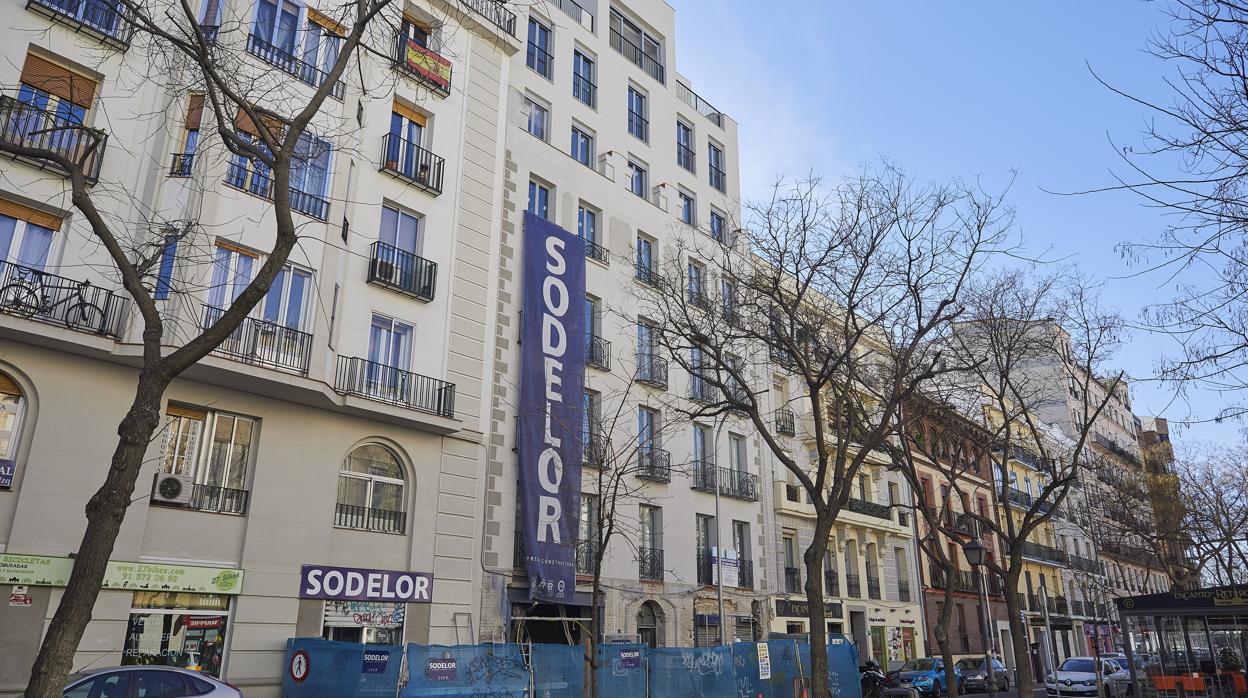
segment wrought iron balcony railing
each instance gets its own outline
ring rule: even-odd
[[[795,436],[795,416],[793,411],[787,408],[779,408],[774,412],[775,427],[777,432],[782,435]]]
[[[690,306],[698,308],[705,311],[710,311],[712,307],[710,299],[704,289],[696,288],[689,288],[686,293],[687,301]]]
[[[576,574],[586,576],[593,575],[596,561],[598,545],[596,541],[592,540],[578,540],[576,543]]]
[[[307,62],[286,49],[272,44],[252,34],[248,36],[247,51],[263,61],[278,68],[314,88],[319,87],[328,79],[328,73],[317,66]],[[345,84],[340,80],[330,89],[330,96],[337,100],[342,101],[345,90]]]
[[[393,62],[396,69],[422,82],[435,92],[444,96],[449,94],[452,75],[452,65],[448,59],[428,46],[423,46],[410,37],[400,34],[396,36]]]
[[[593,241],[585,240],[584,243],[586,257],[606,265],[610,265],[609,253],[605,246]]]
[[[754,589],[754,580],[752,560],[742,559],[738,559],[738,579],[737,588],[744,589]]]
[[[653,447],[642,447],[637,450],[637,460],[636,475],[640,478],[658,482],[670,482],[671,476],[670,455],[668,451]]]
[[[313,335],[276,323],[249,316],[212,352],[234,360],[302,374],[306,374],[309,366]],[[200,329],[207,329],[217,322],[225,312],[222,308],[204,305]]]
[[[911,602],[911,593],[909,581],[905,580],[897,580],[897,594],[899,602]]]
[[[612,48],[620,53],[636,65],[640,67],[649,75],[661,83],[665,83],[665,70],[663,64],[648,54],[613,27],[610,31],[609,41]]]
[[[1073,569],[1096,574],[1102,573],[1100,563],[1096,560],[1069,553],[1067,555],[1067,565]]]
[[[388,133],[383,136],[382,171],[389,173],[435,196],[442,194],[445,164],[443,158],[396,134]]]
[[[269,172],[257,169],[254,165],[249,165],[236,160],[229,163],[225,184],[271,201],[273,197],[273,177]],[[321,221],[327,220],[329,201],[322,196],[298,190],[292,187],[289,191],[290,207],[294,210]]]
[[[353,395],[372,400],[445,417],[453,417],[456,387],[453,383],[421,375],[361,358],[339,356],[334,391],[344,395]]]
[[[19,151],[23,149],[43,150],[81,166],[84,178],[90,185],[97,182],[107,143],[107,135],[90,129],[62,115],[19,100],[11,95],[1,95],[0,100],[0,151],[6,152],[16,159],[42,169],[48,169],[68,175],[70,170],[49,159]]]
[[[639,547],[638,552],[639,574],[639,579],[649,581],[662,581],[664,577],[663,550],[646,547]]]
[[[610,461],[612,454],[612,446],[610,438],[596,431],[583,437],[583,463],[588,466],[598,468],[605,468],[610,467]]]
[[[692,173],[696,173],[696,156],[694,150],[683,144],[677,143],[676,148],[676,154],[677,164],[681,167]]]
[[[335,525],[339,527],[377,532],[397,534],[403,534],[406,529],[406,512],[388,510],[341,503],[337,503],[335,513]]]
[[[458,0],[464,5],[476,13],[484,17],[511,36],[515,38],[516,24],[516,15],[507,9],[505,0]]]
[[[1052,547],[1028,541],[1022,542],[1022,555],[1032,558],[1052,562],[1065,563],[1067,558],[1065,551]]]
[[[824,596],[840,596],[840,591],[839,574],[837,570],[833,569],[824,569]]]
[[[696,582],[700,585],[711,585],[715,583],[714,571],[715,563],[714,557],[710,550],[700,548],[695,552],[696,564]]]
[[[652,266],[641,264],[639,263],[635,265],[635,278],[642,283],[652,286],[658,286],[660,277],[658,271]]]
[[[128,7],[117,0],[28,0],[26,8],[92,36],[101,41],[123,50],[128,48],[134,29],[134,24]]]
[[[236,489],[200,484],[193,484],[191,497],[187,507],[195,510],[237,515],[246,515],[250,492],[244,489]]]
[[[784,567],[784,589],[786,593],[801,593],[802,589],[800,567]]]
[[[881,591],[880,580],[878,576],[867,575],[867,580],[868,598],[872,600],[881,600]]]
[[[194,153],[173,153],[171,159],[171,166],[169,176],[182,178],[191,176],[194,163]]]
[[[858,574],[852,574],[848,573],[844,575],[846,584],[846,595],[853,598],[861,598],[862,596],[860,578]]]
[[[696,374],[690,376],[689,397],[692,400],[703,403],[710,403],[716,401],[719,396],[717,390],[704,378]]]
[[[853,512],[882,519],[892,520],[891,511],[889,506],[854,498],[847,500],[846,509]]]
[[[65,326],[72,330],[116,338],[120,336],[129,301],[124,296],[86,282],[82,282],[10,262],[0,262],[0,312],[38,321]]]
[[[437,272],[437,264],[412,253],[379,241],[372,243],[367,282],[392,289],[420,300],[429,301],[434,300]]]
[[[717,484],[721,495],[749,501],[757,501],[758,495],[758,478],[754,475],[729,468],[721,468],[707,461],[697,460],[693,462],[694,489],[703,491],[714,492]]]
[[[641,383],[665,390],[668,386],[668,363],[666,359],[650,354],[637,354],[637,375],[636,380]]]
[[[586,340],[587,344],[586,349],[586,362],[589,366],[609,371],[611,367],[611,355],[610,351],[611,343],[596,335],[591,334],[587,336]]]

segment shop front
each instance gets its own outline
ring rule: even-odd
[[[1248,677],[1244,661],[1248,654],[1248,584],[1172,592],[1116,599],[1126,634],[1125,651],[1129,659],[1135,695],[1180,696],[1194,693],[1209,698],[1243,698],[1248,695]]]
[[[404,643],[408,603],[432,603],[433,579],[431,574],[404,571],[304,565],[301,569],[300,599],[320,602],[321,637],[329,640],[379,645],[396,645]]]

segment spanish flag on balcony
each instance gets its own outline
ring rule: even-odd
[[[450,61],[418,44],[409,37],[406,41],[405,61],[408,68],[432,82],[436,86],[442,90],[450,91],[451,65]]]

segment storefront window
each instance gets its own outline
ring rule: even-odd
[[[138,591],[134,594],[122,659],[122,665],[158,665],[182,667],[220,677],[230,602],[228,596],[174,592]]]
[[[362,601],[324,601],[323,637],[329,640],[370,644],[394,645],[403,643],[405,604],[397,603]]]

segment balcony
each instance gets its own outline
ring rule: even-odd
[[[696,583],[699,585],[713,585],[715,581],[714,569],[715,565],[714,557],[710,550],[700,548],[695,552],[696,562]]]
[[[579,24],[592,33],[594,32],[594,16],[588,12],[575,0],[554,0],[554,4],[562,11]]]
[[[1060,615],[1065,616],[1070,614],[1070,611],[1067,600],[1064,596],[1051,596],[1047,598],[1047,605],[1050,614]]]
[[[316,66],[301,59],[286,49],[271,44],[251,33],[248,38],[247,51],[261,60],[293,76],[302,82],[314,88],[319,88],[328,78],[328,73]],[[343,99],[345,88],[343,81],[339,81],[330,89],[330,96],[339,101]]]
[[[1081,571],[1096,574],[1101,574],[1101,568],[1100,563],[1096,560],[1069,553],[1067,555],[1067,563],[1070,568]]]
[[[405,512],[380,509],[342,503],[337,503],[335,513],[335,526],[340,527],[375,532],[397,534],[405,534],[406,520]]]
[[[388,404],[449,418],[453,418],[456,387],[454,384],[360,358],[339,356],[334,391],[344,395],[353,395]]]
[[[589,240],[585,240],[584,243],[586,257],[609,267],[610,262],[608,250],[605,246]]]
[[[689,398],[694,401],[702,403],[711,403],[716,401],[717,397],[715,388],[704,378],[697,375],[690,376]]]
[[[678,79],[676,83],[676,91],[679,98],[696,111],[716,125],[722,128],[723,124],[723,114],[709,104],[704,100],[685,84]]]
[[[862,598],[860,576],[856,574],[850,574],[848,573],[844,575],[846,584],[846,595],[849,597],[858,598]]]
[[[663,358],[649,354],[637,354],[637,370],[636,381],[665,391],[668,387],[668,362]]]
[[[506,2],[502,0],[458,0],[461,4],[485,18],[511,36],[515,38],[516,22],[516,15],[506,8]]]
[[[637,460],[636,477],[652,481],[667,483],[671,481],[670,453],[665,450],[652,447],[642,447],[637,450]]]
[[[604,370],[609,371],[611,367],[610,343],[599,336],[591,334],[587,336],[586,357],[586,362],[588,366]]]
[[[611,28],[609,40],[612,48],[623,55],[627,59],[643,69],[649,75],[661,83],[665,83],[665,70],[663,64],[645,52],[639,47],[614,28]]]
[[[718,482],[719,494],[747,501],[757,501],[758,493],[758,477],[753,475],[728,468],[720,468],[709,462],[696,459],[693,463],[693,489],[714,493]]]
[[[664,577],[663,550],[659,549],[644,547],[638,547],[639,579],[645,581],[662,581]]]
[[[776,431],[782,435],[791,436],[795,436],[795,416],[792,410],[785,408],[780,408],[774,411],[774,423]]]
[[[428,302],[434,300],[437,272],[437,264],[414,254],[379,241],[372,244],[367,279],[368,283],[391,289],[419,300]]]
[[[128,48],[134,27],[127,7],[117,0],[28,0],[26,7],[30,10],[91,36],[102,42],[123,50]]]
[[[712,307],[710,299],[703,288],[689,288],[686,292],[687,301],[690,306],[698,308],[704,311],[710,312]]]
[[[445,159],[396,134],[388,133],[383,136],[383,149],[381,170],[407,182],[436,197],[442,193],[445,164]]]
[[[202,484],[193,484],[190,499],[183,508],[212,513],[218,513],[234,515],[246,515],[249,496],[249,491],[241,489],[234,489]],[[160,502],[153,498],[151,504],[157,506],[174,506]]]
[[[597,545],[596,541],[590,540],[578,540],[576,543],[576,574],[584,576],[593,576],[596,563],[596,557]]]
[[[738,579],[737,588],[744,589],[754,589],[754,581],[752,561],[744,559],[738,559]]]
[[[881,589],[880,580],[878,576],[867,575],[867,582],[868,598],[872,600],[881,600]]]
[[[793,594],[796,593],[801,593],[802,589],[801,580],[800,569],[796,567],[784,567],[784,592]]]
[[[212,352],[233,360],[306,375],[309,365],[313,338],[311,334],[276,323],[253,317],[248,317]],[[205,330],[214,325],[225,311],[221,308],[204,305],[200,330]]]
[[[904,580],[897,580],[897,597],[900,602],[910,602],[912,599],[910,585],[908,581]]]
[[[609,467],[612,450],[610,439],[601,433],[594,433],[585,436],[583,446],[583,465],[601,469]]]
[[[169,176],[177,178],[185,178],[191,176],[194,163],[194,153],[174,153],[171,158],[172,159]]]
[[[273,178],[269,172],[236,160],[229,163],[225,184],[232,187],[270,201],[273,201]],[[327,220],[329,202],[321,196],[298,190],[292,187],[289,191],[289,200],[291,209],[315,219],[323,221]]]
[[[417,43],[414,39],[400,34],[396,36],[393,63],[396,69],[424,83],[434,92],[443,96],[449,95],[452,75],[452,65],[449,60],[430,48]]]
[[[840,592],[839,575],[837,570],[833,569],[824,569],[824,596],[839,596]]]
[[[657,287],[659,284],[660,276],[657,270],[651,266],[640,264],[635,264],[635,278],[642,283],[651,286]]]
[[[726,192],[726,174],[722,169],[713,165],[708,165],[709,175],[709,182],[713,187],[721,192]]]
[[[48,151],[69,161],[80,164],[85,179],[90,185],[97,182],[107,143],[107,136],[55,113],[18,100],[14,96],[4,95],[0,97],[0,151],[10,153],[13,158],[42,169],[49,169],[68,176],[69,170],[54,162],[34,155],[18,154],[17,149],[34,149]]]
[[[1067,554],[1063,551],[1053,547],[1027,541],[1022,542],[1022,554],[1027,557],[1048,562],[1059,563],[1065,563],[1067,559]]]
[[[593,108],[596,108],[596,94],[597,86],[592,80],[585,76],[578,73],[573,73],[573,96],[583,103]]]
[[[845,509],[852,512],[890,521],[892,520],[891,511],[889,506],[854,498],[850,498],[846,504]]]
[[[62,326],[81,332],[116,338],[120,336],[129,301],[124,296],[86,282],[71,279],[9,262],[0,262],[0,312],[28,319]]]

